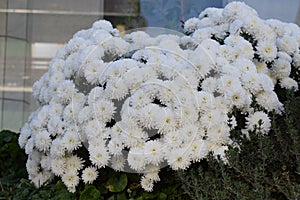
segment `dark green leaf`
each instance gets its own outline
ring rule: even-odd
[[[110,177],[107,182],[106,185],[106,189],[107,187],[110,192],[120,192],[125,189],[125,188],[127,185],[128,180],[127,179],[127,175],[123,173],[121,174],[116,174],[115,172],[114,176]]]
[[[80,200],[95,200],[102,199],[104,198],[100,198],[101,196],[100,191],[99,193],[99,189],[98,191],[95,186],[91,185],[85,185],[85,187],[83,191],[80,196]]]

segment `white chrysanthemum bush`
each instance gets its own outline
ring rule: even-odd
[[[33,86],[33,94],[39,104],[39,108],[31,115],[21,131],[18,144],[28,153],[27,169],[29,178],[37,187],[47,182],[55,176],[60,177],[70,192],[75,192],[78,183],[91,184],[99,177],[99,169],[107,167],[120,171],[142,173],[141,186],[147,191],[152,191],[154,183],[160,180],[159,169],[168,166],[173,170],[186,169],[194,162],[198,162],[211,152],[226,162],[225,152],[228,145],[236,145],[229,136],[232,129],[241,128],[246,135],[248,131],[259,130],[260,134],[267,135],[271,127],[270,112],[279,114],[285,111],[274,90],[275,86],[285,89],[298,90],[298,85],[291,74],[298,73],[300,64],[300,30],[297,25],[284,23],[277,20],[262,20],[254,10],[241,2],[232,2],[223,9],[209,8],[205,10],[196,18],[191,18],[184,23],[184,34],[172,32],[156,34],[149,34],[162,29],[138,30],[121,34],[107,21],[102,20],[95,22],[90,29],[79,31],[52,60],[48,71]],[[240,127],[232,113],[238,111],[246,117],[244,126]],[[88,154],[84,157],[78,154],[80,149],[85,149]]]

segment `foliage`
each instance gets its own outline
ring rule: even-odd
[[[21,178],[23,178],[27,176],[27,174],[25,166],[26,160],[26,156],[24,152],[20,148],[17,142],[18,140],[18,136],[16,133],[6,130],[4,130],[0,132],[0,158],[1,162],[0,167],[0,187],[1,185],[0,197],[5,197],[11,195],[12,191],[14,188],[14,184],[18,182]]]

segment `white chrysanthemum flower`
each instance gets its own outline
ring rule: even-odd
[[[67,171],[66,173],[62,175],[62,180],[63,182],[67,187],[69,191],[74,193],[75,192],[75,188],[79,183],[79,177],[76,171]]]
[[[98,142],[99,139],[103,141],[103,139],[107,137],[108,135],[108,134],[105,128],[105,124],[101,123],[101,121],[95,119],[88,121],[89,122],[84,125],[84,130],[86,137],[90,144],[91,145],[96,142]]]
[[[196,30],[199,22],[199,19],[194,17],[195,18],[191,18],[184,23],[184,30],[187,32],[192,32]]]
[[[127,160],[129,165],[133,170],[140,171],[144,170],[146,165],[147,160],[146,160],[144,151],[142,150],[144,149],[132,148],[131,148],[128,154],[128,156]]]
[[[35,145],[34,140],[33,138],[29,138],[25,146],[25,153],[28,155],[30,155],[33,151]]]
[[[214,29],[210,27],[205,27],[207,28],[197,29],[196,29],[192,35],[192,38],[196,41],[194,42],[200,43],[204,40],[211,37],[214,32]]]
[[[292,59],[291,55],[290,55],[283,51],[278,51],[277,54],[278,59],[282,59],[286,60],[290,63],[291,63],[293,59]]]
[[[256,65],[256,69],[258,73],[262,73],[267,74],[271,72],[269,70],[266,63],[265,62],[261,62],[257,60],[254,60],[254,64]]]
[[[62,140],[63,144],[67,151],[72,152],[74,150],[79,149],[77,148],[81,147],[81,141],[79,136],[77,132],[73,131],[67,131],[64,135]]]
[[[221,93],[226,93],[227,90],[231,90],[236,87],[241,87],[241,83],[240,79],[234,76],[230,75],[225,75],[221,76],[218,80],[217,91]]]
[[[77,93],[77,92],[73,94],[71,104],[72,104],[78,109],[74,109],[78,112],[75,113],[78,114],[80,108],[81,109],[83,107],[86,102],[87,98],[83,93]]]
[[[299,70],[300,70],[300,53],[295,53],[293,56],[293,63],[296,69]]]
[[[124,170],[125,162],[126,161],[123,155],[115,155],[117,156],[112,156],[111,160],[110,163],[111,161],[111,166],[114,170],[118,171],[122,171]]]
[[[232,78],[240,77],[241,75],[241,71],[235,66],[231,64],[227,64],[223,66],[220,66],[220,69],[221,75],[227,75],[231,77]]]
[[[82,124],[87,121],[91,120],[93,116],[93,112],[91,111],[91,107],[87,106],[85,107],[84,107],[79,111],[77,120],[78,120],[79,123]]]
[[[260,58],[265,61],[270,62],[274,60],[276,58],[277,54],[277,50],[276,45],[272,43],[272,42],[268,40],[263,40],[265,41],[259,41],[257,47],[257,51]]]
[[[84,67],[84,75],[87,81],[92,84],[96,84],[98,81],[99,77],[106,67],[106,64],[101,60],[97,60],[87,63]]]
[[[166,156],[167,158],[168,163],[173,170],[177,170],[182,169],[184,170],[188,168],[191,163],[191,159],[189,155],[190,155],[190,149],[186,147],[187,148],[180,148],[171,150],[173,151],[168,152]]]
[[[139,108],[143,107],[150,104],[153,100],[151,99],[149,94],[148,94],[146,90],[140,89],[141,90],[136,90],[132,95],[130,98],[130,106],[131,106],[138,109]]]
[[[179,131],[172,131],[165,135],[163,139],[164,139],[164,144],[167,145],[167,148],[170,149],[178,147],[183,143],[183,138],[182,133],[181,135]]]
[[[248,6],[243,2],[233,2],[231,3],[226,5],[223,10],[223,17],[224,17],[228,20],[236,19],[239,18],[243,19],[245,17],[250,15],[255,16],[257,16],[257,12],[253,9]]]
[[[103,146],[99,146],[97,147],[89,147],[89,151],[90,155],[89,157],[92,163],[99,168],[105,167],[107,165],[110,158],[110,156],[107,149]]]
[[[135,46],[136,49],[140,49],[145,47],[148,46],[152,45],[154,43],[154,39],[149,36],[146,32],[142,31],[135,31],[137,32],[133,32],[127,35],[125,35],[125,38],[127,42],[133,42]]]
[[[291,70],[291,66],[290,62],[285,59],[277,59],[276,61],[275,59],[274,65],[273,63],[272,69],[276,78],[280,79],[281,78],[288,77],[290,74]]]
[[[279,50],[286,52],[291,55],[292,55],[297,52],[298,52],[299,46],[298,42],[297,42],[296,38],[288,35],[285,35],[281,38],[277,39],[277,45]]]
[[[94,22],[92,27],[95,29],[99,29],[107,31],[111,31],[113,30],[113,26],[112,25],[109,21],[105,20],[101,20]]]
[[[268,92],[272,92],[274,89],[274,84],[272,80],[269,75],[267,75],[263,73],[258,73],[258,77],[260,84],[261,82],[261,87],[262,87],[264,91]]]
[[[207,141],[209,141],[213,143],[221,144],[225,144],[229,142],[230,139],[229,138],[230,135],[229,134],[230,129],[227,124],[224,123],[220,123],[220,124],[210,127],[207,130]]]
[[[121,155],[122,153],[122,151],[124,147],[124,145],[121,139],[122,138],[112,138],[109,142],[107,146],[109,151],[112,155]]]
[[[201,91],[196,94],[196,97],[198,101],[198,105],[200,110],[203,111],[209,110],[215,107],[214,104],[215,99],[214,98],[213,94],[208,92],[202,91]]]
[[[79,112],[81,108],[81,106],[77,104],[73,103],[71,103],[65,107],[63,113],[63,118],[65,122],[66,120],[66,123],[72,123],[76,121]]]
[[[269,131],[271,127],[271,121],[267,114],[261,111],[259,111],[252,114],[251,114],[246,118],[247,130],[254,131],[255,129],[263,134],[267,134]]]
[[[284,77],[286,78],[281,79],[279,83],[282,88],[290,89],[294,89],[292,90],[296,91],[298,90],[298,83],[293,79],[289,77]]]
[[[36,188],[38,188],[42,186],[45,182],[49,181],[53,178],[53,174],[50,172],[46,170],[44,170],[40,172],[37,175],[33,176],[29,176],[29,178],[32,182]]]
[[[121,139],[124,144],[124,146],[129,147],[141,147],[147,139],[148,138],[148,134],[140,128],[136,127],[132,127],[128,128],[124,128],[121,133],[120,136]]]
[[[225,164],[229,162],[228,161],[226,157],[226,151],[228,150],[228,146],[221,145],[219,146],[215,146],[215,148],[213,150],[213,154],[215,158],[220,158]]]
[[[277,36],[281,37],[283,36],[285,31],[284,28],[284,23],[276,19],[269,19],[265,21],[267,25],[269,25],[274,32],[275,32]]]
[[[256,67],[255,65],[251,60],[243,58],[240,58],[236,60],[234,64],[239,70],[241,70],[242,73],[248,73],[246,72],[256,73]]]
[[[60,157],[62,158],[52,158],[51,163],[51,171],[57,176],[62,176],[66,171],[66,158]]]
[[[217,90],[218,82],[216,78],[212,77],[209,77],[203,81],[201,85],[202,90],[207,92],[212,93],[216,91]]]
[[[143,176],[141,179],[141,185],[144,190],[148,192],[152,192],[153,190],[154,184],[154,180],[151,179],[147,177]]]
[[[97,100],[91,107],[91,109],[93,113],[95,118],[96,118],[100,121],[106,122],[110,121],[110,120],[115,112],[116,108],[113,102],[106,100]]]
[[[284,109],[282,103],[279,101],[277,96],[275,92],[271,91],[267,91],[269,92],[262,92],[257,95],[256,98],[257,103],[262,106],[269,111],[275,110],[276,113],[280,114]]]
[[[155,182],[160,181],[159,175],[160,167],[161,166],[150,165],[148,165],[145,170],[144,175],[147,178],[154,181]]]
[[[65,80],[61,81],[58,85],[56,96],[57,95],[61,100],[61,101],[65,103],[65,102],[69,102],[72,98],[73,94],[76,92],[75,86],[73,82],[74,81],[68,80]]]
[[[80,55],[79,61],[80,59],[81,63],[79,70],[80,70],[78,74],[78,70],[76,75],[78,75],[82,72],[81,70],[85,69],[86,65],[86,64],[97,61],[102,60],[102,58],[104,58],[105,53],[105,49],[101,46],[101,42],[105,40],[110,39],[112,36],[108,33],[104,31],[95,31],[95,32],[92,37],[93,38],[88,38],[93,40],[93,42],[83,49],[81,49],[80,53],[79,57]],[[95,75],[94,72],[93,75]]]
[[[192,102],[195,101],[195,99],[193,99],[193,101],[188,101],[183,104],[180,104],[178,107],[176,112],[175,113],[176,117],[179,121],[180,125],[192,123],[195,123],[198,119],[198,110],[195,109],[195,106],[197,106],[196,102],[193,106]],[[192,97],[194,98],[196,97]],[[190,103],[187,103],[188,102]]]
[[[251,33],[249,34],[257,35],[262,34],[261,32],[263,31],[261,31],[265,26],[264,21],[257,16],[253,15],[250,15],[246,16],[242,19],[244,24],[243,26]]]
[[[158,132],[163,133],[167,133],[174,130],[178,127],[178,121],[176,118],[174,113],[169,109],[161,109],[161,112],[157,112],[156,111],[155,116],[152,117],[154,121],[155,125],[155,126],[158,130]],[[160,115],[157,114],[160,113]]]
[[[206,128],[213,127],[219,124],[221,123],[219,122],[223,122],[227,120],[227,116],[226,114],[221,112],[218,110],[208,110],[208,111],[201,114],[200,120],[201,126]]]
[[[52,140],[51,140],[49,132],[48,132],[45,130],[41,132],[36,135],[34,139],[34,143],[36,148],[41,151],[48,151],[51,145]]]
[[[64,66],[63,71],[63,72],[66,78],[70,78],[74,73],[74,69],[75,70],[72,65],[71,65],[68,63]]]
[[[50,148],[50,155],[53,157],[61,157],[65,155],[65,150],[66,150],[64,146],[63,140],[59,138],[57,138],[53,140]]]
[[[151,141],[147,141],[144,145],[144,149],[143,147],[144,153],[145,159],[146,159],[148,163],[155,165],[159,165],[159,163],[161,163],[164,157],[164,148],[161,142],[157,140],[149,140]]]
[[[42,155],[41,158],[40,164],[42,168],[47,170],[50,171],[51,169],[51,159],[52,159],[50,155]]]
[[[98,175],[97,169],[94,167],[89,167],[85,168],[82,172],[82,176],[81,174],[82,179],[85,184],[92,184],[94,180],[95,181],[97,179]]]
[[[261,82],[260,76],[255,72],[246,72],[245,74],[244,72],[241,78],[242,80],[242,84],[246,90],[250,91],[253,94],[255,94],[262,90]]]
[[[39,163],[34,160],[33,160],[29,158],[28,157],[26,164],[26,169],[29,175],[33,176],[37,175],[40,170],[40,168]]]
[[[83,167],[84,160],[83,162],[82,158],[79,157],[75,155],[73,155],[71,156],[66,158],[66,167],[67,171],[77,171],[82,169]]]
[[[31,135],[31,131],[30,127],[28,123],[26,123],[22,128],[20,132],[20,135],[18,139],[18,143],[21,148],[24,148],[27,142]]]
[[[246,90],[241,87],[232,87],[231,90],[227,90],[225,94],[225,98],[230,102],[232,106],[236,106],[238,108],[245,108],[249,106],[250,106],[251,100],[251,95],[245,91]]]
[[[208,153],[208,148],[206,144],[205,140],[199,139],[198,139],[191,141],[191,144],[189,144],[190,148],[191,148],[190,155],[192,161],[196,161],[197,162],[204,158]]]
[[[49,115],[52,117],[58,117],[62,114],[64,107],[63,105],[54,101],[52,101],[48,104],[50,105],[49,110]]]
[[[190,53],[188,58],[193,67],[197,72],[197,76],[199,74],[200,77],[204,77],[209,74],[209,73],[216,65],[215,59],[215,55],[206,50],[200,45],[196,48],[196,50]]]
[[[51,75],[49,79],[49,86],[55,87],[53,86],[56,86],[57,87],[60,82],[65,80],[65,74],[64,76],[63,72],[56,72],[52,74]]]

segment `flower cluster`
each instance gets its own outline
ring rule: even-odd
[[[297,25],[284,23],[276,20],[262,20],[254,10],[243,3],[233,1],[223,9],[209,8],[203,11],[198,17],[187,20],[184,25],[184,34],[163,34],[153,37],[145,31],[136,31],[124,35],[119,33],[108,21],[101,20],[94,23],[91,29],[79,31],[57,55],[52,61],[48,71],[33,86],[33,93],[40,106],[30,117],[22,129],[19,139],[19,144],[28,155],[27,168],[29,178],[38,187],[55,176],[59,176],[70,192],[76,192],[76,186],[81,182],[90,184],[97,179],[99,169],[110,166],[117,171],[122,171],[142,173],[141,184],[145,190],[152,191],[154,183],[159,181],[159,169],[167,165],[174,170],[187,169],[191,163],[200,161],[210,152],[226,161],[225,154],[228,144],[234,143],[230,138],[230,131],[238,126],[234,115],[230,115],[234,110],[238,110],[244,114],[246,122],[244,132],[258,130],[262,134],[268,134],[271,126],[269,112],[273,111],[279,114],[285,111],[274,90],[275,84],[282,88],[298,90],[298,84],[291,76],[291,70],[300,70],[300,30]],[[80,153],[83,148],[88,152],[87,157],[82,157]]]

